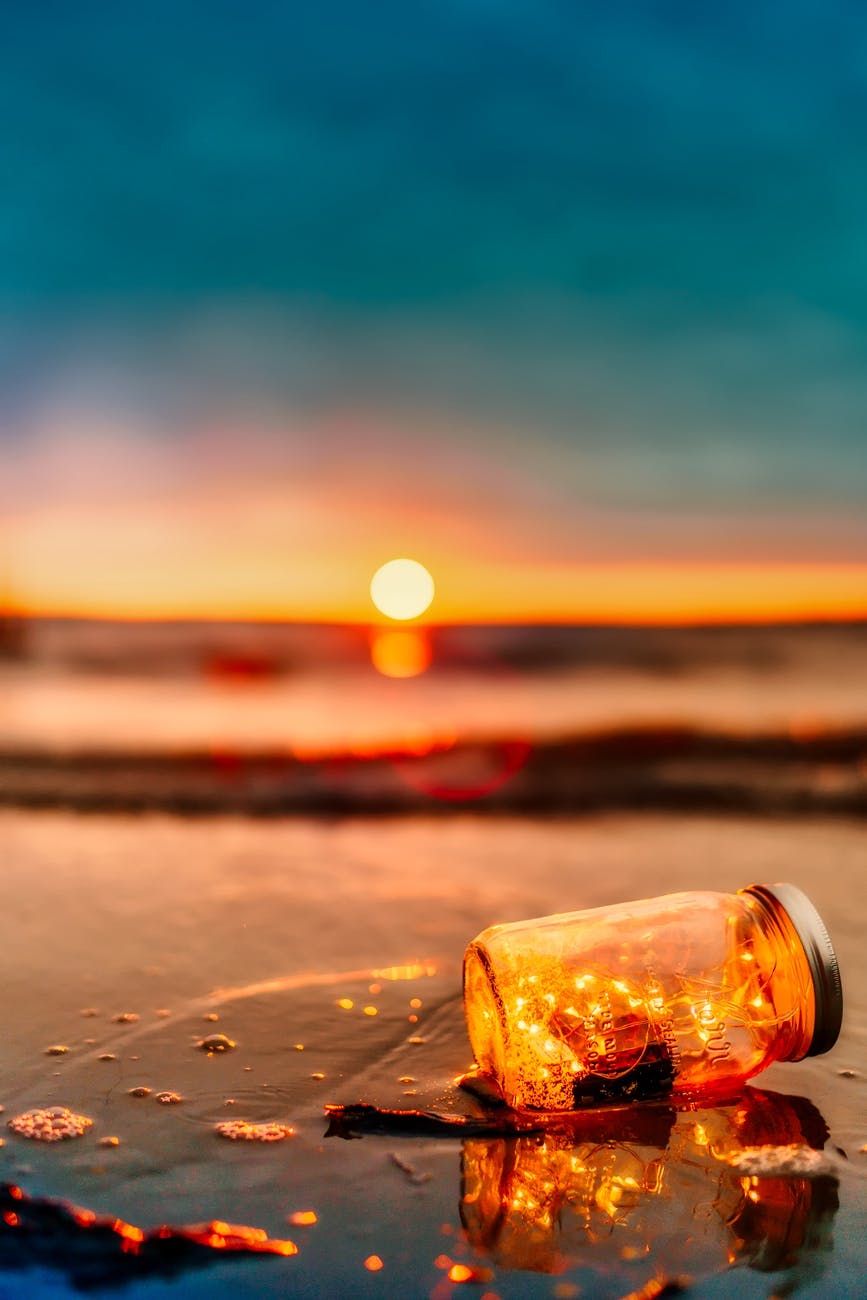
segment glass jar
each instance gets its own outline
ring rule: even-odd
[[[791,884],[751,885],[734,894],[693,892],[491,927],[468,946],[464,964],[464,1000],[469,1035],[479,1075],[491,1082],[508,1106],[553,1111],[681,1094],[691,1096],[730,1092],[775,1061],[800,1059],[829,1051],[838,1037],[842,1018],[842,994],[838,962],[823,922],[805,894]]]

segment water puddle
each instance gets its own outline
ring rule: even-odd
[[[118,1024],[108,1011],[84,1017],[91,1043],[74,1036],[71,1022],[54,1026],[53,1035],[69,1046],[51,1073],[38,1049],[2,1099],[14,1117],[0,1160],[9,1180],[1,1197],[0,1270],[38,1265],[60,1269],[72,1285],[110,1288],[130,1280],[174,1276],[226,1258],[304,1254],[309,1276],[323,1279],[353,1267],[413,1295],[411,1277],[392,1274],[397,1241],[422,1240],[435,1276],[426,1289],[490,1280],[497,1294],[508,1294],[507,1271],[584,1274],[584,1294],[624,1295],[645,1285],[651,1265],[670,1277],[705,1277],[738,1265],[819,1275],[838,1202],[838,1162],[824,1151],[828,1130],[819,1112],[806,1100],[751,1088],[728,1104],[689,1110],[664,1100],[549,1115],[509,1110],[471,1064],[453,972],[440,972],[431,964],[280,977],[173,1003],[170,1017],[142,1005]],[[375,1223],[376,1240],[344,1233],[343,1223]],[[209,1220],[213,1211],[264,1225],[253,1229]],[[202,1034],[202,1020],[224,1022],[226,1032]],[[358,1219],[372,1186],[377,1189],[376,1208]],[[303,1234],[295,1244],[280,1233],[290,1226]],[[605,1277],[605,1290],[593,1292],[591,1277]],[[21,1141],[57,1130],[54,1141]],[[448,1228],[447,1251],[437,1234]]]

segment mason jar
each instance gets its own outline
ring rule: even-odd
[[[775,1061],[793,1061],[827,1052],[837,1040],[842,1020],[842,990],[838,963],[825,926],[806,894],[792,884],[751,885],[735,893],[689,892],[490,927],[469,944],[464,960],[464,1002],[469,1036],[479,1073],[511,1107],[555,1111],[681,1094],[694,1097],[730,1092]]]

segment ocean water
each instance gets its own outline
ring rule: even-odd
[[[125,624],[38,620],[7,636],[6,659],[0,666],[0,800],[7,805],[274,814],[446,811],[453,804],[529,812],[646,807],[863,816],[867,810],[867,687],[864,625],[694,629],[478,627],[422,629],[431,656],[428,670],[412,678],[383,677],[370,660],[376,629],[272,624]]]
[[[69,620],[36,620],[17,629],[0,668],[0,747],[62,753],[101,751],[164,754],[225,748],[243,753],[286,752],[314,758],[336,752],[370,756],[388,747],[519,739],[541,743],[636,728],[682,727],[754,738],[770,734],[859,733],[867,723],[866,627],[862,624],[700,628],[484,627],[420,629],[430,649],[430,668],[412,678],[383,677],[370,659],[377,628],[251,623],[121,623]]]

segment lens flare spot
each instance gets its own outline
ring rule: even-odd
[[[371,599],[379,612],[390,618],[398,620],[409,620],[417,617],[427,610],[433,600],[435,591],[433,579],[428,570],[417,561],[406,558],[396,558],[379,567],[373,577],[370,586]]]

